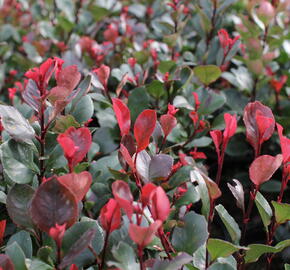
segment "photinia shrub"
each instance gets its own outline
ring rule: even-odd
[[[289,1],[277,0],[204,0],[128,1],[114,0],[50,1],[2,0],[0,4],[0,207],[0,269],[7,270],[199,270],[290,269],[290,222],[290,204],[288,182],[290,178],[289,63]]]

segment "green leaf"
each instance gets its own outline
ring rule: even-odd
[[[157,80],[152,81],[147,87],[146,87],[149,94],[153,96],[153,97],[158,99],[166,93],[165,90],[163,83]]]
[[[9,135],[17,141],[25,142],[29,143],[34,138],[35,134],[34,130],[26,119],[20,114],[18,110],[11,106],[0,105],[0,112],[1,122],[5,130],[6,131],[7,131]]]
[[[176,62],[174,61],[169,60],[167,61],[161,61],[158,67],[159,71],[164,74],[167,72],[171,72],[176,66]]]
[[[55,269],[55,268],[45,263],[40,260],[36,259],[33,259],[31,262],[30,267],[29,265],[29,270],[51,270]]]
[[[282,224],[289,220],[290,220],[290,204],[284,203],[280,203],[273,201],[271,201],[272,204],[274,208],[275,219],[278,224]]]
[[[94,111],[94,106],[91,97],[88,95],[82,97],[75,107],[72,113],[77,122],[82,123],[83,123],[89,120],[93,115]]]
[[[56,0],[56,2],[57,8],[61,10],[66,16],[68,18],[70,22],[74,22],[75,18],[75,6],[73,1],[71,0]]]
[[[97,230],[95,227],[93,227],[89,229],[83,234],[78,238],[78,240],[73,243],[68,252],[62,259],[61,263],[59,266],[60,269],[62,269],[72,264],[72,261],[88,247],[91,243],[94,237]]]
[[[275,247],[265,245],[261,244],[252,244],[248,246],[249,250],[247,252],[246,250],[245,262],[247,263],[256,262],[259,258],[262,255],[266,253],[276,253],[280,252],[284,249],[290,246],[290,241],[289,239],[278,243]]]
[[[115,143],[112,133],[112,131],[110,128],[106,127],[102,127],[98,129],[97,129],[94,134],[93,137],[93,141],[97,143],[99,145],[100,149],[99,151],[104,154],[108,154],[115,150],[118,146],[119,145]]]
[[[80,125],[75,119],[72,115],[62,115],[56,119],[56,121],[55,125],[53,129],[54,132],[59,133],[64,133],[68,128],[72,126],[77,128],[81,126]]]
[[[81,82],[77,88],[78,89],[78,93],[74,99],[72,101],[72,107],[75,107],[77,103],[81,100],[81,98],[87,94],[90,89],[91,85],[92,77],[91,75],[87,75]]]
[[[94,6],[90,6],[89,10],[90,10],[93,17],[96,21],[100,21],[101,20],[105,17],[110,13],[110,10],[107,9],[102,7],[93,5]]]
[[[200,200],[200,196],[199,192],[198,192],[196,187],[190,183],[189,184],[189,185],[186,192],[181,198],[176,201],[175,206],[178,207],[182,206],[183,205],[189,205],[191,203],[195,203]]]
[[[290,264],[285,264],[284,267],[285,270],[290,270]]]
[[[217,80],[221,75],[222,72],[221,71],[219,67],[214,65],[204,65],[202,66],[198,66],[193,69],[195,75],[203,84],[208,85],[213,82]]]
[[[2,164],[4,171],[10,179],[14,182],[19,184],[23,184],[30,183],[33,179],[35,175],[38,171],[38,167],[34,164],[33,160],[34,154],[31,146],[29,145],[16,142],[13,140],[9,140],[1,145],[0,150],[0,155]]]
[[[13,242],[12,244],[6,247],[6,252],[5,250],[6,255],[8,255],[12,261],[16,270],[27,270],[27,268],[25,264],[25,257],[24,253],[21,248],[17,243],[18,242]]]
[[[189,263],[191,260],[192,262],[192,256],[188,255],[188,254],[183,252],[175,257],[171,260],[157,260],[154,264],[152,270],[176,270],[180,269],[183,265]]]
[[[92,228],[96,228],[96,233],[95,238],[92,243],[94,249],[97,254],[99,254],[103,248],[104,242],[104,237],[103,232],[99,225],[98,225],[97,221],[88,219],[84,221],[83,220],[74,224],[73,226],[66,231],[64,236],[62,245],[63,253],[66,254],[68,253],[72,245],[87,231]]]
[[[128,108],[130,109],[132,122],[134,122],[139,114],[144,110],[149,108],[149,98],[147,93],[144,87],[139,87],[141,88],[137,88],[130,92],[131,93],[128,99]]]
[[[207,224],[205,217],[201,215],[195,213],[191,211],[185,215],[184,219],[184,223],[182,227],[176,227],[173,232],[172,237],[172,244],[177,251],[184,251],[188,253],[188,254],[192,254],[200,247],[205,243],[208,237]]]
[[[238,244],[240,240],[241,236],[241,232],[239,227],[235,220],[233,218],[227,211],[223,206],[223,205],[220,204],[215,207],[215,208],[219,215],[227,230],[231,237],[232,241],[236,244]]]
[[[184,166],[178,170],[170,179],[169,182],[169,186],[172,188],[177,187],[181,184],[186,182],[190,180],[190,172],[192,169],[192,167],[188,166]]]
[[[38,249],[37,254],[37,258],[38,258],[42,261],[49,264],[53,265],[54,251],[52,247],[48,246],[42,246],[42,247]]]
[[[211,261],[215,261],[217,258],[222,257],[227,257],[240,249],[240,247],[232,244],[232,243],[220,239],[216,239],[210,238],[207,243],[207,248],[210,255]]]
[[[32,187],[28,185],[23,185],[17,184],[12,187],[7,196],[6,206],[7,208],[8,213],[13,222],[19,226],[26,228],[34,228],[34,226],[29,214],[28,207],[29,209],[30,202],[33,196],[35,191]]]
[[[258,192],[255,199],[255,203],[256,205],[262,220],[264,226],[266,230],[267,232],[268,230],[268,226],[270,225],[273,214],[272,210],[269,204],[262,194],[259,192]]]
[[[26,258],[32,258],[32,241],[29,233],[25,231],[22,230],[12,235],[9,240],[7,244],[7,246],[9,246],[13,243],[16,242],[24,252]]]
[[[201,104],[199,109],[198,110],[199,114],[205,115],[209,115],[214,112],[218,109],[222,107],[224,105],[226,101],[226,97],[223,92],[220,92],[218,93],[211,90],[206,90],[202,89],[198,91],[198,93],[200,101]]]
[[[123,270],[134,270],[139,269],[139,264],[136,263],[136,259],[134,251],[128,244],[122,241],[120,241],[116,247],[115,245],[112,249],[112,253],[116,261],[109,261],[107,264],[110,266],[114,266],[119,268]]]
[[[25,52],[27,55],[28,59],[36,63],[41,63],[43,59],[42,58],[39,54],[36,48],[31,44],[27,42],[24,42],[23,44],[23,48]]]

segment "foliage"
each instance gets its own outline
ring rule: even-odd
[[[114,0],[58,0],[52,1],[0,0],[0,158],[1,162],[0,209],[0,270],[37,270],[117,269],[128,270],[255,269],[288,269],[290,238],[289,224],[290,216],[289,191],[287,185],[290,178],[290,121],[289,57],[290,53],[289,1],[277,0],[150,0],[128,1]]]

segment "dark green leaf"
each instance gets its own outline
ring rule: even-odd
[[[270,225],[272,216],[273,215],[272,210],[269,204],[262,194],[259,192],[258,192],[255,198],[255,203],[259,212],[264,226],[267,232],[268,230],[268,226]]]
[[[24,252],[26,258],[32,258],[32,241],[29,233],[25,231],[22,230],[11,236],[7,244],[7,246],[11,245],[14,242],[16,242]]]
[[[13,263],[16,270],[28,270],[25,264],[25,257],[24,253],[21,248],[17,243],[18,242],[13,242],[12,244],[6,247],[6,249],[5,253],[9,256]]]
[[[33,196],[34,192],[35,192],[33,188],[28,185],[24,185],[15,184],[9,192],[7,196],[6,206],[7,208],[8,213],[13,222],[19,226],[26,228],[34,228],[33,223],[29,214],[28,207],[29,209],[30,202]]]
[[[70,248],[68,252],[63,258],[59,267],[61,269],[65,268],[67,266],[71,265],[72,262],[75,257],[76,257],[91,244],[92,240],[94,237],[97,229],[93,227],[89,229],[80,237],[78,239]]]
[[[184,225],[181,227],[176,227],[173,232],[172,237],[172,243],[174,247],[177,251],[184,251],[188,253],[188,254],[192,254],[200,247],[205,243],[208,237],[207,224],[205,217],[197,214],[193,212],[190,212],[185,215],[184,220]]]
[[[178,255],[171,260],[162,260],[164,261],[157,260],[154,264],[152,270],[179,270],[183,265],[189,263],[191,260],[192,262],[192,256],[188,255],[188,254],[183,252],[179,255]]]
[[[131,118],[132,122],[134,122],[139,114],[144,110],[149,108],[149,98],[147,93],[144,87],[139,87],[141,88],[137,88],[130,92],[130,95],[128,99],[128,107],[130,110],[131,114]]]

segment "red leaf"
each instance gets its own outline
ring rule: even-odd
[[[275,120],[273,115],[271,109],[264,105],[258,101],[254,101],[256,102],[250,103],[245,107],[243,119],[246,127],[246,133],[247,141],[251,144],[255,151],[255,155],[258,156],[262,142],[263,142],[269,139],[272,135],[274,131],[275,125]],[[262,116],[267,117],[272,119],[273,121],[271,125],[264,130],[263,134],[260,134],[256,116],[256,114],[259,109],[259,115]]]
[[[134,224],[130,224],[129,229],[129,235],[132,240],[138,245],[142,247],[144,247],[146,246],[152,241],[155,234],[158,230],[162,223],[160,220],[157,220],[148,227],[142,227]]]
[[[78,215],[78,208],[76,199],[69,189],[59,182],[56,178],[52,178],[52,179],[44,182],[39,186],[32,199],[30,207],[30,211],[31,217],[33,221],[42,231],[49,232],[49,230],[57,224],[62,225],[66,223],[68,228],[76,222]]]
[[[254,160],[250,166],[249,171],[250,178],[253,183],[257,186],[259,186],[270,179],[275,172],[281,165],[283,158],[281,154],[278,155],[274,157],[269,155],[264,155],[260,156]]]
[[[0,245],[4,244],[3,243],[3,240],[5,232],[6,226],[6,220],[1,220],[0,223]]]
[[[165,114],[160,117],[160,123],[165,137],[166,137],[170,134],[173,129],[177,124],[177,121],[175,117],[169,114]]]
[[[97,76],[100,82],[104,87],[106,89],[107,89],[108,77],[109,79],[110,73],[110,67],[109,67],[105,65],[101,65],[100,67],[93,70],[93,71]]]
[[[166,220],[169,214],[170,210],[170,203],[168,198],[165,192],[162,187],[159,186],[153,191],[151,196],[150,197],[150,207],[152,216],[155,221],[157,220],[161,220],[162,222]]]
[[[4,270],[14,270],[14,266],[11,260],[8,256],[4,254],[0,254],[0,267]]]
[[[63,175],[57,178],[60,182],[70,190],[75,196],[77,200],[77,201],[81,201],[87,193],[91,185],[92,181],[92,177],[90,173],[86,171],[84,171],[78,174],[74,173]]]
[[[62,69],[59,73],[56,80],[57,82],[57,86],[67,88],[69,91],[70,92],[77,86],[81,78],[81,75],[76,65],[70,65],[72,66],[68,66]]]
[[[224,140],[227,141],[235,134],[237,127],[237,120],[235,114],[234,116],[230,115],[232,114],[226,113],[224,114],[225,128],[225,129],[223,133]]]
[[[141,196],[141,200],[143,205],[145,206],[149,203],[150,197],[151,196],[153,191],[158,187],[151,183],[149,183],[147,184],[146,185],[142,187]]]
[[[210,131],[210,136],[211,136],[215,146],[218,157],[219,159],[220,155],[220,146],[222,142],[222,132],[219,130],[212,130],[214,131]]]
[[[130,130],[131,121],[130,116],[130,111],[126,105],[119,99],[115,98],[112,98],[113,106],[114,111],[116,116],[121,133],[121,137],[122,136],[129,134]]]
[[[157,119],[156,112],[153,110],[144,110],[138,117],[136,120],[134,127],[134,134],[137,144],[137,153],[147,148],[148,145],[150,141],[150,138],[155,128],[156,123]]]
[[[71,169],[84,159],[90,148],[92,141],[92,139],[90,131],[87,127],[84,127],[77,129],[74,127],[69,127],[71,128],[67,129],[65,133],[59,135],[57,138],[58,143],[60,144],[63,149],[64,153],[65,156],[68,161],[70,169]]]
[[[276,123],[280,140],[281,149],[283,157],[283,162],[286,163],[290,162],[290,139],[284,136],[283,135],[283,128],[280,124]]]
[[[264,137],[264,135],[269,128],[274,125],[275,125],[275,121],[271,118],[263,116],[263,114],[258,110],[257,109],[256,116],[256,120],[258,127],[259,134],[260,138],[259,139],[261,145],[267,138]]]
[[[78,270],[78,267],[74,264],[72,264],[69,269],[70,270]]]
[[[123,208],[129,219],[131,219],[133,212],[133,205],[132,207],[133,202],[133,198],[129,185],[125,182],[120,180],[116,180],[112,185],[112,190],[115,200],[117,201],[121,208]]]
[[[122,144],[120,144],[120,148],[119,150],[122,156],[127,163],[133,172],[134,170],[135,172],[135,166],[132,158],[126,147]]]
[[[60,248],[62,243],[63,238],[65,233],[66,224],[61,225],[55,224],[55,226],[51,228],[50,229],[48,233],[55,241],[58,247]]]
[[[220,43],[223,49],[226,49],[229,44],[229,40],[230,40],[228,33],[225,29],[222,29],[218,31],[218,35]]]
[[[121,210],[119,205],[115,199],[110,199],[106,205],[101,209],[100,216],[100,222],[102,226],[107,233],[109,233],[119,228],[121,224]]]

